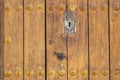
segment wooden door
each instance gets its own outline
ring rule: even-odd
[[[94,2],[91,0],[89,2],[89,57],[90,57],[89,61],[90,65],[89,64],[90,74],[90,79],[93,80],[99,79],[102,80],[109,80],[109,38],[108,40],[109,36],[109,28],[108,24],[109,26],[108,18],[109,14],[108,16],[108,0],[95,0]]]
[[[68,56],[68,80],[87,80],[88,78],[88,16],[87,11],[88,13],[87,6],[88,1],[86,0],[76,0],[70,1],[72,0],[67,0],[67,9],[71,10],[74,14],[74,15],[76,18],[76,30],[75,34],[68,34],[68,40],[67,45],[68,43],[67,47],[68,53],[67,52]]]
[[[119,52],[120,50],[120,46],[119,48],[120,44],[119,42],[120,40],[120,30],[119,32],[120,28],[120,14],[119,16],[120,12],[120,0],[110,0],[110,7],[109,5],[110,9],[109,15],[111,16],[109,16],[110,22],[110,66],[111,80],[119,80],[120,78],[120,56]]]
[[[120,26],[120,0],[0,0],[0,80],[120,80],[120,53],[119,55],[120,49]],[[72,14],[72,18],[68,17]],[[71,27],[72,24],[72,29]]]
[[[3,21],[4,25],[4,49],[3,47],[4,51],[4,62],[3,60],[4,64],[4,80],[22,80],[23,78],[23,31],[24,33],[23,28],[23,0],[3,0],[4,9],[4,13],[3,17],[4,23]]]
[[[3,63],[4,59],[4,42],[3,44],[4,38],[4,19],[3,21],[4,17],[4,9],[3,0],[0,0],[0,5],[1,3],[0,8],[0,74],[1,72],[0,77],[1,75],[0,80],[2,80],[4,77],[3,73],[4,65],[4,61]]]
[[[46,62],[47,67],[46,65],[47,69],[47,80],[58,80],[56,79],[60,80],[64,79],[67,80],[67,59],[62,60],[64,61],[59,61],[57,58],[57,54],[61,53],[65,55],[63,56],[67,56],[67,39],[66,35],[62,33],[63,31],[62,22],[63,24],[62,20],[63,22],[63,16],[66,11],[66,1],[64,0],[46,0],[46,45],[47,59],[46,57],[47,63]]]
[[[44,5],[45,7],[45,1],[43,0],[24,0],[24,80],[45,80],[45,10]]]

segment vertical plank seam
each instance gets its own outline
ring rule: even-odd
[[[68,56],[69,58],[68,53],[68,35],[66,33],[66,48],[67,60],[67,66],[66,64],[67,68],[67,80],[68,80]],[[66,7],[65,12],[67,12],[68,5],[67,2],[69,1],[66,0]]]
[[[6,45],[3,43],[2,47],[3,46],[2,48],[3,48],[3,50],[2,51],[3,53],[1,53],[3,58],[3,62],[2,62],[2,70],[1,71],[2,71],[2,73],[1,76],[3,80],[4,80],[4,46]],[[3,5],[2,5],[2,10],[3,10],[2,15],[3,15],[3,19],[1,20],[3,23],[2,24],[3,29],[2,30],[4,30],[4,0],[2,0]],[[6,37],[4,36],[5,34],[4,31],[3,31],[3,36],[2,36],[4,41],[4,37]],[[2,20],[3,20],[3,21]]]
[[[0,42],[1,46],[0,47],[1,48],[0,51],[0,59],[1,57],[0,61],[1,59],[0,64],[0,74],[1,72],[0,76],[0,80],[4,80],[4,42],[3,44],[4,36],[4,0],[0,0],[0,39],[1,37]]]
[[[25,69],[24,65],[25,63],[24,64],[25,58],[25,50],[24,52],[25,48],[24,50],[25,46],[24,48],[25,44],[25,40],[24,42],[25,37],[24,34],[25,36],[24,32],[25,34],[24,25],[25,27],[24,23],[25,19],[24,21],[25,18],[24,13],[25,8],[24,10],[25,6],[24,8],[24,0],[23,1],[23,80],[25,80],[25,74],[24,73]]]
[[[4,80],[4,48],[5,44],[3,44],[3,68],[2,66],[3,71],[2,69],[3,75],[2,73],[3,80]],[[3,30],[4,30],[4,14],[5,16],[4,11],[4,2],[5,4],[4,0],[3,1]],[[3,40],[5,36],[4,35],[5,35],[4,31],[3,32]]]
[[[109,80],[111,80],[111,64],[110,59],[111,61],[110,56],[110,0],[108,0],[108,40],[109,52]]]
[[[69,75],[68,77],[68,70],[69,72],[68,67],[68,56],[69,58],[68,53],[68,42],[69,38],[67,34],[66,37],[66,48],[67,60],[67,80],[68,80]],[[68,5],[67,2],[69,1],[66,0],[66,14],[67,12]]]
[[[89,33],[90,35],[89,30],[89,0],[87,0],[87,20],[88,32],[88,80],[90,80],[90,57],[89,44]]]
[[[47,7],[47,2],[46,1],[48,0],[45,0],[44,2],[44,6],[45,6],[44,10],[45,16],[44,14],[45,20],[44,18],[45,22],[44,20],[45,28],[45,80],[47,80],[47,20],[46,22],[47,18],[47,11],[46,7],[47,9],[46,5]]]
[[[66,64],[67,68],[67,80],[68,80],[68,56],[69,58],[68,53],[68,42],[69,38],[67,34],[66,36],[66,48],[67,60],[67,66]],[[66,4],[67,6],[67,3]],[[67,7],[66,8],[67,10]]]

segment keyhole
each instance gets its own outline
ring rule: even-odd
[[[68,26],[70,27],[71,25],[70,21]]]

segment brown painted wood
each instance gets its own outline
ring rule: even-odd
[[[120,36],[119,38],[120,34],[120,0],[110,0],[110,54],[111,68],[111,80],[120,80],[120,54],[119,56],[120,48]]]
[[[3,44],[4,36],[4,4],[3,0],[0,0],[0,80],[3,80],[4,76],[3,76],[4,62],[4,42]]]
[[[23,70],[23,7],[22,9],[23,5],[22,7],[23,1],[21,0],[4,0],[4,38],[5,36],[4,41],[5,45],[4,46],[4,69],[5,73],[4,73],[5,75],[4,80],[23,80],[23,74],[22,76]],[[18,74],[17,75],[19,75],[19,76],[20,77],[16,76],[16,72],[17,73],[19,73],[20,71],[20,76],[19,74]]]
[[[90,80],[109,80],[109,49],[108,34],[108,0],[89,0],[89,47],[90,63]]]
[[[72,0],[74,1],[68,0],[67,3],[68,1],[67,6],[68,4],[68,9],[72,9],[72,5],[73,7],[73,11],[75,16],[76,16],[76,33],[71,35],[72,34],[68,35],[68,80],[88,80],[88,23],[87,16],[88,18],[87,11],[87,0]],[[74,8],[75,8],[77,9],[74,10]]]
[[[24,70],[25,78],[23,79],[28,80],[45,80],[45,1],[43,0],[24,0],[24,7],[25,5],[24,10]]]
[[[46,29],[47,37],[46,35],[47,41],[47,47],[46,45],[47,49],[46,48],[47,52],[47,80],[67,80],[67,60],[65,59],[61,61],[58,60],[56,54],[55,54],[56,52],[61,53],[63,53],[66,57],[67,55],[66,41],[66,39],[67,41],[66,36],[67,35],[63,34],[63,17],[66,10],[65,11],[66,1],[64,0],[46,0],[46,12],[47,10],[46,17]]]

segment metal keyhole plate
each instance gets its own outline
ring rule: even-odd
[[[76,19],[72,11],[68,10],[64,17],[63,18],[63,33],[68,34],[75,34],[76,30]]]

